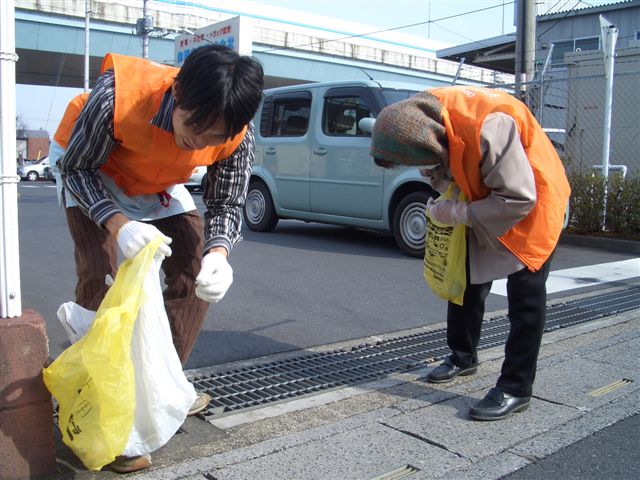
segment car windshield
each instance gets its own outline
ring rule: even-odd
[[[390,105],[397,102],[411,97],[420,92],[413,90],[385,89],[382,89],[382,95],[384,99],[386,105]]]

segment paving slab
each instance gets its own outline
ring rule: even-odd
[[[178,460],[174,460],[173,464],[165,465],[159,465],[138,475],[135,480],[143,479],[154,480],[181,478],[196,474],[200,472],[218,469],[269,456],[275,453],[295,448],[304,445],[322,441],[345,432],[364,428],[368,425],[380,423],[384,419],[397,415],[398,411],[391,408],[382,408],[376,410],[346,418],[329,423],[288,434],[286,430],[282,430],[280,436],[242,447],[238,447],[214,454],[204,455],[195,449],[192,456]],[[254,427],[250,426],[235,432],[229,436],[228,445],[238,444],[238,439],[233,437],[252,437]]]
[[[527,411],[511,416],[499,422],[478,422],[468,419],[468,408],[485,395],[485,390],[474,392],[473,396],[462,396],[407,414],[393,417],[383,421],[386,425],[415,436],[442,447],[465,458],[475,461],[504,451],[519,443],[566,422],[571,419],[580,416],[580,412],[573,408],[532,398],[531,406]]]
[[[557,363],[578,356],[583,356],[597,349],[617,343],[626,336],[635,336],[640,328],[640,317],[638,310],[611,317],[607,317],[582,324],[545,333],[542,340],[542,346],[537,364],[541,367],[545,365]]]
[[[469,460],[406,434],[379,424],[373,424],[279,452],[231,467],[205,472],[210,474],[218,480],[245,480],[249,478],[259,478],[263,480],[302,479],[308,480],[345,479],[364,479],[373,478],[408,464],[429,475],[425,478],[436,478],[455,468],[469,463]]]
[[[626,378],[637,380],[640,372],[633,372],[623,366],[613,365],[581,358],[575,358],[550,367],[539,369],[536,378],[534,390],[534,395],[539,398],[584,410],[591,410],[610,401],[618,396],[627,394],[635,388],[634,381],[602,394],[598,394],[598,390]]]
[[[534,460],[542,458],[570,445],[581,439],[589,436],[598,431],[623,419],[640,412],[640,390],[635,390],[628,395],[618,398],[614,401],[540,435],[523,442],[513,447],[510,451],[521,456]]]
[[[443,480],[477,480],[498,479],[530,464],[530,462],[525,458],[507,451],[496,455],[492,455],[472,464],[457,470],[448,472],[439,478]]]
[[[397,403],[394,407],[401,414],[405,414],[417,410],[454,398],[456,395],[451,392],[436,390],[423,395]],[[426,381],[422,381],[423,384],[428,385]]]
[[[634,338],[625,340],[607,347],[599,349],[590,354],[585,355],[588,359],[600,362],[622,366],[636,372],[640,372],[640,335]]]

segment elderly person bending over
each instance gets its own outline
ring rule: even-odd
[[[561,160],[541,127],[523,103],[505,92],[473,87],[443,87],[429,90],[383,109],[374,126],[371,154],[378,165],[388,168],[398,165],[418,166],[435,189],[443,193],[452,181],[464,194],[468,202],[444,201],[428,203],[427,208],[432,219],[448,225],[466,224],[468,235],[466,261],[467,285],[461,307],[449,301],[447,316],[447,340],[451,353],[443,363],[428,374],[427,381],[434,383],[447,383],[459,376],[476,374],[478,364],[477,349],[485,307],[485,301],[494,279],[507,278],[510,331],[501,372],[495,387],[490,389],[483,399],[470,408],[469,417],[475,420],[498,420],[529,408],[546,313],[546,283],[552,257],[561,232],[570,189]]]

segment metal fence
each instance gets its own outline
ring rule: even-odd
[[[600,170],[602,166],[605,117],[605,73],[585,75],[577,68],[566,67],[552,70],[544,75],[538,74],[539,80],[522,84],[500,85],[494,86],[522,97],[546,132],[556,148],[568,171]],[[634,175],[640,174],[640,70],[615,73],[612,99],[609,159],[609,171],[619,171]]]

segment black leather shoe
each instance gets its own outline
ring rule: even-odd
[[[446,383],[451,381],[458,376],[466,376],[475,374],[477,371],[477,365],[478,364],[466,367],[458,367],[452,363],[450,357],[447,357],[442,364],[429,373],[426,378],[429,383]]]
[[[499,388],[495,387],[490,389],[484,399],[480,401],[470,408],[469,413],[469,417],[474,420],[486,421],[490,421],[503,419],[510,415],[510,414],[526,410],[530,404],[530,397],[516,397],[501,391]]]

